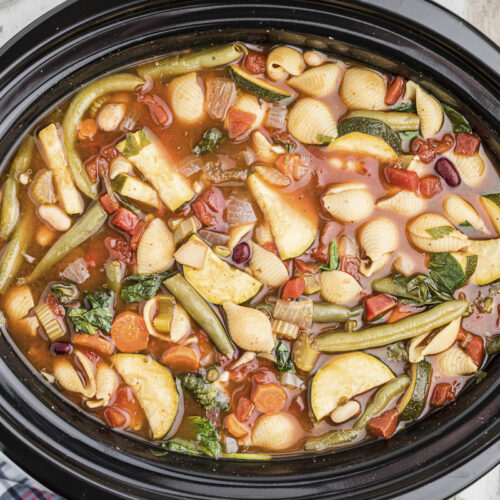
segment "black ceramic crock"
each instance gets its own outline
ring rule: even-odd
[[[204,46],[235,40],[259,43],[289,43],[331,51],[343,58],[357,60],[418,81],[443,100],[464,111],[499,165],[500,100],[499,81],[500,55],[498,48],[452,14],[425,0],[242,1],[238,0],[160,1],[76,0],[65,3],[28,27],[0,50],[0,165],[3,169],[24,132],[46,111],[76,89],[99,76],[145,58],[186,47]],[[3,452],[42,483],[67,498],[90,499],[121,498],[159,499],[172,498],[276,499],[281,498],[445,498],[475,480],[499,461],[500,359],[490,361],[487,376],[480,384],[471,384],[454,403],[407,428],[389,440],[379,440],[331,454],[277,459],[267,463],[218,460],[174,454],[155,457],[147,442],[107,429],[58,396],[51,386],[29,368],[7,335],[0,336],[0,440]]]

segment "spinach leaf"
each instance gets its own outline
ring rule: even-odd
[[[275,350],[275,355],[276,357],[278,370],[281,372],[287,372],[287,371],[295,373],[296,370],[291,357],[291,353],[289,348],[284,342],[279,342]]]
[[[392,344],[387,347],[387,356],[389,360],[394,362],[401,361],[408,361],[408,352],[401,341],[396,343]]]
[[[403,103],[395,108],[394,107],[393,111],[404,112],[411,112],[415,113],[417,112],[416,105],[415,103],[411,101],[406,101],[408,102]]]
[[[454,132],[464,132],[471,133],[472,129],[467,119],[460,113],[453,108],[446,104],[442,103],[442,107],[451,122]]]
[[[286,134],[284,135],[273,134],[273,139],[278,145],[282,146],[285,150],[285,155],[287,156],[292,153],[295,149],[296,147],[296,143],[289,138],[286,137]],[[327,136],[322,136],[325,137]]]
[[[73,301],[77,299],[79,294],[78,288],[73,284],[56,283],[51,286],[51,291],[61,304],[65,304]]]
[[[209,153],[215,151],[223,141],[225,139],[225,135],[222,132],[215,128],[210,128],[205,131],[200,141],[193,149],[193,153],[200,155]]]
[[[168,276],[169,272],[165,271],[166,272],[155,274],[134,274],[127,277],[125,281],[133,282],[133,284],[123,287],[121,294],[121,298],[125,303],[136,302],[151,298],[157,293],[164,279]]]
[[[193,433],[194,433],[199,444],[200,449],[206,454],[212,457],[219,456],[222,452],[222,447],[219,441],[219,435],[210,421],[205,418],[197,416],[193,416],[188,418],[191,424]]]
[[[455,229],[451,226],[445,225],[441,226],[439,226],[427,229],[426,230],[427,233],[431,235],[431,237],[435,240],[440,239],[445,236],[451,233]]]
[[[335,239],[330,243],[329,252],[329,264],[328,266],[324,265],[320,267],[322,268],[320,269],[328,271],[336,270],[339,268],[340,262],[338,254],[337,243]]]
[[[462,226],[460,227],[467,228],[473,228],[472,224],[466,220],[458,225]]]
[[[147,146],[150,142],[145,133],[142,129],[132,133],[127,133],[125,139],[119,143],[120,147],[118,148],[124,156],[129,157],[137,155],[141,151],[143,147]]]
[[[468,278],[473,274],[477,264],[477,256],[467,256],[466,270],[465,273],[456,259],[448,253],[431,253],[429,261],[429,275],[437,285],[439,289],[451,294],[456,290],[464,285]]]
[[[229,409],[229,403],[225,394],[217,390],[213,383],[207,382],[200,376],[193,374],[183,374],[176,377],[176,381],[181,384],[183,388],[187,390],[201,407],[205,409],[215,409],[224,411]]]
[[[66,308],[67,314],[76,331],[93,335],[97,334],[97,328],[109,334],[113,318],[112,306],[113,300],[113,293],[97,292],[95,293],[86,293],[85,298],[90,305],[89,309],[81,307],[73,308]]]

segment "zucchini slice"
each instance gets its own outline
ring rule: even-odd
[[[383,122],[396,131],[418,131],[420,127],[420,120],[417,114],[410,112],[388,111],[360,110],[354,110],[343,116],[344,120],[357,117],[361,117],[378,120]]]
[[[402,140],[398,133],[385,123],[378,119],[357,116],[343,121],[338,124],[338,137],[343,136],[353,132],[359,132],[377,137],[385,141],[396,153],[401,154],[402,150]]]
[[[473,277],[473,281],[478,285],[485,285],[497,280],[500,278],[500,239],[491,239],[489,240],[471,240],[469,245],[465,249],[468,255],[477,255],[478,259],[476,268]]]
[[[425,359],[417,363],[413,363],[411,367],[411,381],[409,385],[397,406],[400,419],[406,421],[416,420],[422,412],[425,406],[430,384],[432,372],[432,365]]]
[[[495,193],[491,194],[480,196],[480,201],[483,207],[487,213],[496,231],[500,233],[500,193]]]
[[[256,77],[250,73],[235,65],[231,65],[229,68],[229,75],[236,84],[256,96],[269,101],[278,102],[284,99],[291,97],[291,94],[276,86],[260,78]]]
[[[374,356],[361,352],[352,352],[335,357],[325,364],[313,377],[311,388],[311,407],[315,417],[318,421],[330,413],[341,404],[351,399],[355,396],[385,383],[394,378],[394,374],[384,363]]]
[[[382,139],[369,134],[358,132],[351,132],[347,134],[339,137],[329,144],[327,150],[333,152],[340,152],[342,151],[354,153],[360,155],[370,156],[378,158],[380,160],[389,162],[397,159],[398,155],[394,149]]]
[[[245,302],[258,293],[262,286],[262,283],[246,273],[238,269],[231,266],[226,262],[218,257],[207,244],[208,249],[204,265],[200,270],[183,264],[183,271],[186,278],[203,297],[213,304],[221,304],[224,302],[231,302],[237,304]],[[206,244],[196,235],[192,235],[188,241],[196,241]]]
[[[145,355],[137,354],[116,354],[111,358],[113,366],[126,383],[130,386],[134,394],[145,413],[154,439],[160,439],[167,434],[177,414],[178,408],[178,394],[174,380],[169,370],[164,366]]]
[[[137,178],[124,173],[122,173],[113,178],[112,185],[113,189],[121,195],[126,196],[126,197],[156,208],[160,207],[161,203],[157,193],[153,188],[141,180]]]
[[[269,222],[276,246],[277,246],[281,259],[285,260],[299,256],[307,250],[313,243],[316,237],[318,226],[318,220],[316,215],[307,213],[297,205],[293,205],[283,196],[277,191],[266,184],[256,175],[251,174],[247,181],[250,191]]]
[[[133,133],[128,133],[125,139],[117,143],[116,147],[123,155],[127,157],[142,174],[153,186],[156,190],[160,198],[170,210],[174,211],[186,202],[192,199],[194,194],[189,181],[176,171],[175,165],[162,146],[158,139],[141,129]]]

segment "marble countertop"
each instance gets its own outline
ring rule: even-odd
[[[0,46],[31,22],[62,2],[62,0],[0,0]],[[491,38],[500,46],[500,0],[436,0],[436,3],[440,4],[467,20],[483,33]],[[498,466],[485,476],[449,500],[500,500],[500,466]],[[0,462],[3,457],[0,452]]]

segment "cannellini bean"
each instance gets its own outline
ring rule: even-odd
[[[361,409],[360,404],[355,400],[351,400],[343,405],[339,406],[332,411],[330,415],[331,420],[335,423],[339,424],[347,421],[359,414]]]
[[[313,67],[318,66],[323,62],[323,58],[321,54],[315,51],[310,50],[303,53],[305,54],[303,55],[305,63],[309,66]]]
[[[36,234],[36,240],[37,244],[43,247],[49,245],[54,240],[57,235],[57,233],[46,226],[42,225],[38,227]]]
[[[133,172],[132,164],[129,160],[122,156],[117,156],[111,163],[109,167],[109,176],[112,180],[120,174],[129,174]]]
[[[50,225],[54,229],[57,231],[64,231],[68,230],[71,226],[71,219],[58,205],[48,204],[43,204],[38,209],[38,213],[41,219]]]
[[[96,120],[98,125],[101,130],[108,132],[112,131],[118,128],[119,125],[125,116],[126,110],[126,105],[122,103],[110,103],[103,106],[97,116]]]

